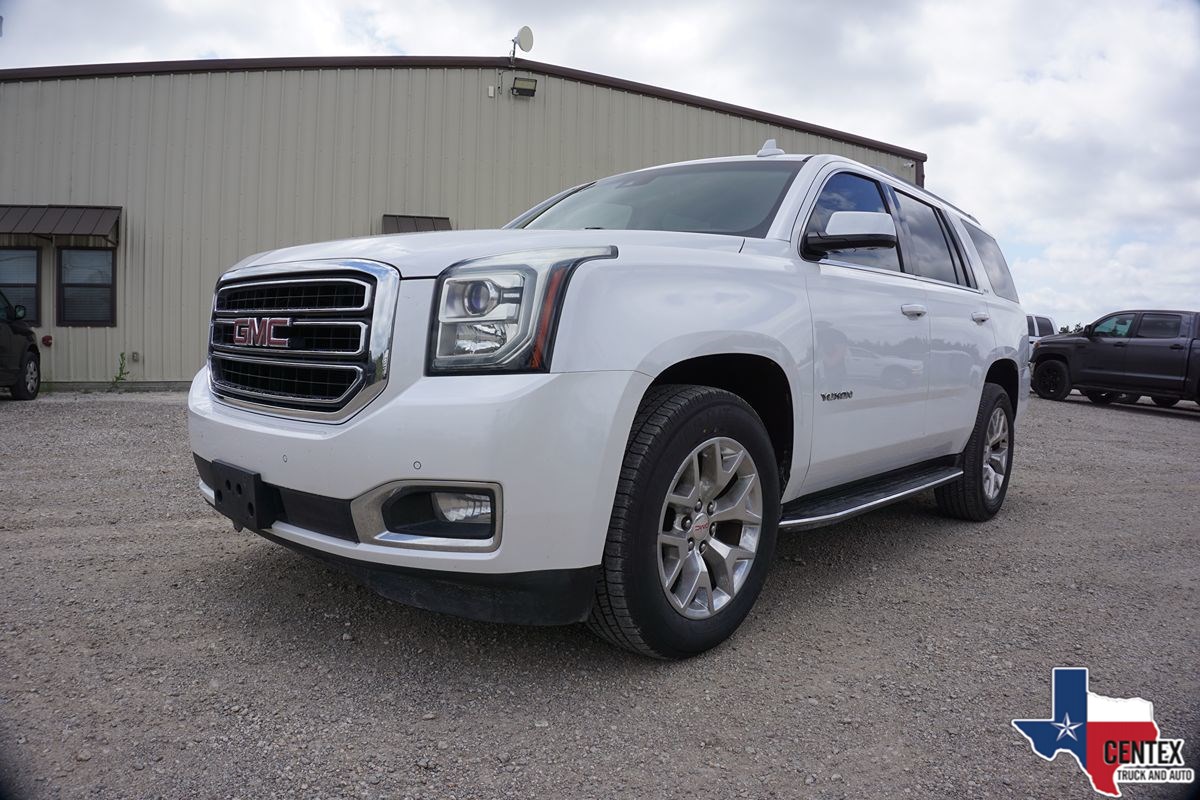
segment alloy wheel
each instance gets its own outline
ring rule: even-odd
[[[998,497],[1003,486],[1008,467],[1010,440],[1008,419],[1002,408],[995,408],[989,420],[984,441],[984,459],[982,471],[983,490],[987,499],[992,502]]]
[[[678,468],[663,503],[657,549],[661,585],[671,605],[677,612],[690,619],[707,619],[725,608],[743,586],[755,560],[763,516],[762,491],[755,462],[745,447],[731,437],[715,437],[695,447]]]

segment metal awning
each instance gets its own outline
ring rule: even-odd
[[[49,237],[58,236],[92,236],[103,237],[113,244],[117,244],[121,207],[103,206],[63,206],[57,205],[35,206],[0,205],[0,234],[20,234]]]
[[[450,217],[412,215],[383,214],[382,233],[387,234],[453,230]]]

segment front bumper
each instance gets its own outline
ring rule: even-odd
[[[323,507],[355,508],[355,501],[378,494],[382,487],[405,482],[435,485],[466,482],[496,484],[503,499],[496,541],[485,548],[469,543],[455,550],[385,542],[363,532],[370,526],[306,524],[303,515],[291,514],[258,532],[276,541],[348,567],[381,593],[410,604],[486,619],[498,618],[476,608],[491,604],[501,613],[496,586],[516,585],[518,598],[539,589],[558,595],[565,613],[580,585],[589,585],[601,558],[621,462],[633,417],[651,378],[635,371],[439,377],[424,377],[390,390],[349,421],[336,425],[300,421],[237,409],[213,400],[204,370],[194,380],[189,399],[189,425],[192,448],[200,464],[219,460],[261,475],[262,481],[298,496],[329,500]],[[493,598],[485,602],[457,602],[447,586],[467,584]],[[201,490],[213,503],[213,488],[201,480]],[[520,613],[502,615],[525,622]]]

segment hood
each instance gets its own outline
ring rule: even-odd
[[[237,267],[259,266],[287,262],[327,259],[359,258],[383,262],[396,267],[404,278],[434,278],[447,267],[464,260],[527,250],[589,246],[616,246],[619,251],[628,248],[667,248],[689,250],[740,252],[745,241],[744,237],[709,234],[652,231],[602,230],[545,230],[501,229],[397,234],[347,239],[289,247],[257,254],[239,263]]]

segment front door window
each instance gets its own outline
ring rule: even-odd
[[[1096,324],[1093,328],[1093,334],[1098,337],[1124,338],[1129,336],[1129,332],[1132,327],[1135,314],[1118,314],[1109,317]]]

